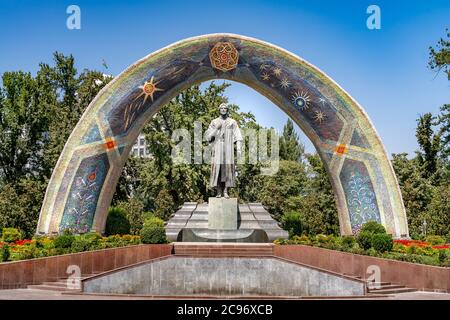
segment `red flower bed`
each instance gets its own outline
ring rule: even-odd
[[[22,245],[26,245],[24,244],[30,243],[33,241],[31,240],[25,239],[23,240],[17,240],[15,243],[15,245],[21,246]]]
[[[401,244],[408,247],[412,246],[425,247],[430,246],[434,249],[443,250],[448,249],[450,248],[450,244],[442,245],[438,245],[432,246],[428,243],[423,241],[417,240],[394,240],[394,244],[395,243]]]
[[[445,244],[447,245],[438,245],[431,247],[435,249],[442,250],[448,249],[450,248],[450,244]]]

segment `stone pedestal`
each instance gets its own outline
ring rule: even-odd
[[[173,216],[167,223],[165,227],[167,236],[170,241],[185,242],[216,242],[257,243],[272,242],[276,239],[280,238],[287,239],[288,235],[287,231],[281,229],[278,224],[264,208],[261,203],[250,203],[237,205],[237,199],[213,198],[209,198],[209,203],[186,202]]]
[[[217,230],[238,230],[238,213],[237,198],[231,198],[227,199],[222,197],[223,198],[210,197],[208,201],[208,229]]]

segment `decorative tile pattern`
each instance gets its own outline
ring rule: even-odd
[[[68,229],[75,232],[82,233],[89,232],[92,226],[94,216],[97,206],[98,199],[107,173],[109,169],[108,157],[105,153],[82,160],[76,174],[69,193],[69,198],[67,201],[61,223],[59,227],[59,232]]]

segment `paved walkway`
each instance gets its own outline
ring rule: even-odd
[[[140,300],[155,299],[150,297],[136,296],[122,296],[118,297],[110,296],[92,295],[70,294],[62,294],[62,292],[32,289],[11,289],[9,290],[0,290],[0,300]],[[381,297],[372,297],[368,296],[362,299],[378,300],[382,299],[391,300],[450,300],[450,294],[446,293],[439,293],[419,291],[415,292],[401,293],[379,298]]]

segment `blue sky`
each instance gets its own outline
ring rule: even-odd
[[[450,83],[443,74],[437,75],[427,68],[428,48],[444,36],[446,27],[450,28],[450,0],[422,1],[254,1],[133,1],[77,1],[12,1],[0,0],[0,72],[16,70],[36,71],[40,62],[51,62],[54,50],[75,56],[78,69],[89,68],[116,75],[135,61],[160,48],[188,37],[211,33],[226,32],[249,36],[275,44],[309,61],[331,77],[363,106],[379,133],[389,154],[404,152],[413,153],[417,148],[414,132],[418,115],[427,112],[437,113],[441,105],[450,102]],[[227,93],[231,101],[240,105],[243,110],[252,111],[262,125],[274,127],[281,130],[287,118],[278,108],[265,98],[244,85],[234,83]],[[66,7],[76,3],[81,9],[81,30],[66,29]],[[366,9],[372,3],[381,8],[381,30],[369,30],[366,26]],[[303,135],[308,151],[314,150]],[[103,58],[108,66],[107,70],[102,65]]]

